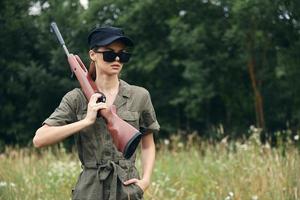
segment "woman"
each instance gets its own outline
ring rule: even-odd
[[[155,158],[155,146],[153,137],[153,133],[158,131],[159,127],[148,91],[141,87],[130,85],[124,81],[119,79],[119,75],[122,69],[124,63],[129,62],[130,54],[126,51],[126,47],[133,46],[133,42],[124,33],[121,29],[113,27],[102,27],[94,30],[89,34],[88,41],[90,49],[89,54],[91,61],[90,72],[99,90],[105,94],[106,98],[106,103],[97,103],[100,94],[93,94],[88,103],[81,90],[77,88],[67,93],[63,98],[60,104],[50,117],[44,121],[43,126],[37,130],[36,134],[33,140],[35,147],[42,147],[57,143],[74,134],[78,150],[79,158],[82,164],[83,168],[72,195],[72,199],[77,200],[99,200],[106,199],[110,200],[135,199],[142,199],[144,192],[149,185]],[[97,117],[98,110],[107,108],[114,104],[117,107],[117,115],[138,129],[144,130],[141,142],[142,176],[141,179],[135,166],[135,153],[130,159],[126,160],[113,144],[111,136],[106,127],[105,120],[101,117]]]

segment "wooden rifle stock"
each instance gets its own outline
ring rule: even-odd
[[[120,118],[116,113],[116,108],[113,104],[110,108],[104,109],[99,110],[100,115],[103,116],[107,124],[107,128],[111,135],[114,143],[118,150],[123,153],[123,155],[126,159],[130,158],[135,151],[141,139],[141,135],[140,131]],[[91,78],[85,66],[81,60],[77,55],[70,54],[67,49],[60,33],[55,22],[52,22],[51,25],[52,30],[54,31],[59,41],[63,47],[67,56],[68,61],[72,72],[74,73],[76,77],[79,82],[84,94],[89,102],[91,96],[96,93],[100,93],[102,96],[97,100],[104,103],[106,99],[104,94],[98,90],[95,83]]]

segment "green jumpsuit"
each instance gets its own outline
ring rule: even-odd
[[[79,177],[76,185],[72,193],[72,200],[104,200],[143,199],[143,192],[141,188],[135,184],[126,186],[121,183],[132,178],[139,178],[138,172],[135,166],[136,155],[134,154],[130,159],[126,160],[113,144],[110,134],[107,130],[105,122],[103,118],[99,116],[94,124],[83,129],[75,135],[76,144],[78,149],[79,158],[82,164],[83,169]],[[156,119],[155,113],[148,90],[141,87],[130,85],[124,81],[120,80],[119,91],[113,104],[116,106],[118,116],[138,129],[142,129],[146,131],[157,132],[160,127]],[[59,126],[75,122],[82,119],[86,116],[87,108],[87,101],[81,89],[76,88],[65,95],[60,104],[47,120],[43,123],[52,126]]]

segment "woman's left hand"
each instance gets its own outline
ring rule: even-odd
[[[124,185],[136,184],[138,186],[144,191],[149,187],[150,181],[148,181],[144,179],[138,180],[140,179],[132,178],[134,179],[130,179],[124,182]]]

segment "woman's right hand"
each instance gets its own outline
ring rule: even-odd
[[[94,123],[97,117],[97,114],[100,109],[102,109],[107,108],[107,104],[101,102],[97,103],[98,98],[102,96],[100,95],[102,94],[96,93],[92,95],[88,104],[87,113],[87,114],[84,120],[90,125]]]
[[[87,114],[85,118],[82,120],[68,124],[60,126],[50,126],[46,124],[45,124],[36,131],[36,134],[34,138],[33,137],[33,142],[34,146],[38,148],[46,146],[57,143],[70,136],[76,133],[86,127],[94,123],[96,119],[97,115],[97,114],[100,109],[107,108],[107,104],[105,103],[97,103],[98,98],[102,95],[98,93],[91,96],[90,100],[88,104]]]

